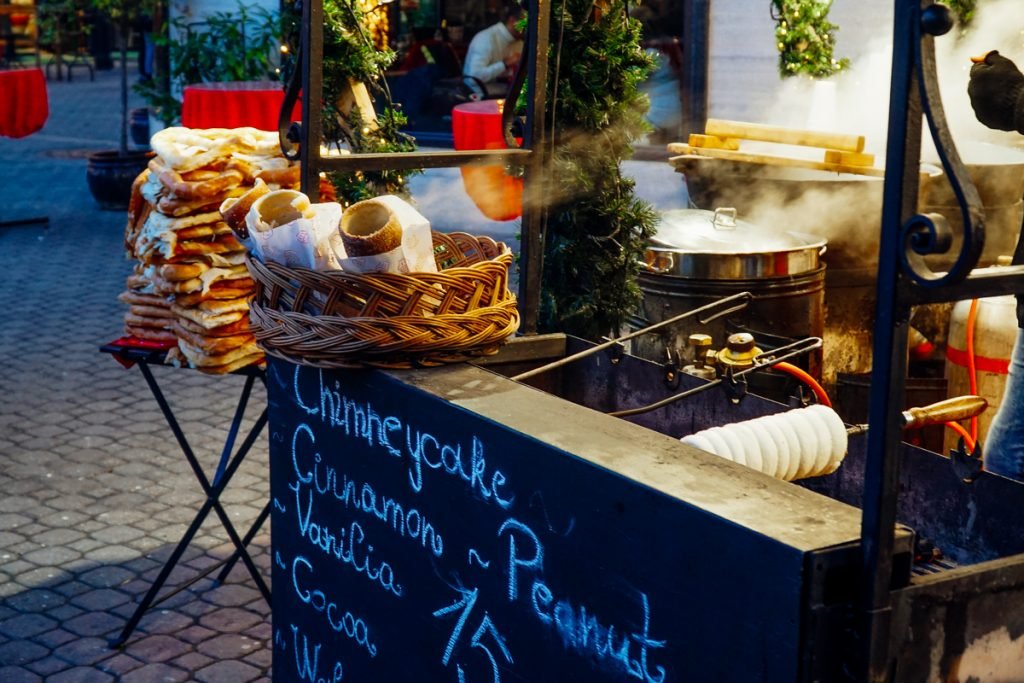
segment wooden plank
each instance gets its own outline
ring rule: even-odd
[[[802,146],[818,147],[858,153],[863,151],[865,143],[864,136],[793,129],[754,123],[730,121],[717,119],[708,119],[705,129],[705,134],[724,138],[737,138]]]
[[[690,134],[688,140],[690,146],[695,147],[734,150],[739,150],[739,140],[735,138],[723,138],[714,136],[699,134]]]
[[[677,159],[684,159],[696,157],[711,158],[753,164],[802,168],[877,177],[884,177],[885,170],[880,168],[833,163],[828,163],[811,159],[805,159],[764,154],[756,154],[734,151],[689,147],[681,157],[674,157],[670,159],[670,163]]]
[[[873,154],[850,152],[846,152],[838,150],[825,150],[824,162],[856,166],[873,166],[875,163],[875,155]]]

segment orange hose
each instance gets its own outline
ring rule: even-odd
[[[962,437],[969,452],[973,452],[976,444],[975,439],[957,422],[948,421],[944,424]]]
[[[971,395],[977,395],[977,387],[976,362],[974,344],[974,336],[979,303],[979,299],[973,299],[970,308],[967,320],[966,335],[966,350],[968,365],[968,369],[970,392]],[[970,421],[970,434],[972,441],[976,441],[978,434],[978,416],[973,416]]]
[[[822,386],[809,374],[799,367],[786,362],[780,362],[773,366],[776,370],[784,372],[801,381],[814,393],[818,401],[818,403],[827,407],[832,407],[832,403]]]

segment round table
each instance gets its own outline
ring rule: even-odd
[[[463,103],[452,108],[452,121],[454,144],[456,150],[500,149],[506,147],[501,128],[501,120],[502,114],[498,104],[503,100],[489,99]]]
[[[0,71],[0,110],[0,137],[20,138],[33,134],[42,128],[48,117],[48,100],[45,79],[42,69],[30,68],[5,71]]]
[[[183,126],[191,128],[228,128],[251,127],[267,131],[277,131],[279,112],[285,95],[281,84],[270,81],[253,81],[192,84],[184,87],[181,120]],[[292,112],[291,121],[298,120],[302,114],[298,102]]]
[[[499,221],[513,220],[521,215],[523,182],[521,177],[510,176],[500,164],[479,166],[465,166],[460,169],[467,194],[486,217]],[[463,103],[452,108],[453,141],[456,150],[502,149],[507,147],[502,133],[500,101],[492,99]]]

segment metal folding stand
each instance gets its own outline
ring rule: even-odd
[[[219,501],[220,497],[268,421],[266,406],[236,450],[235,444],[253,386],[258,378],[265,386],[265,370],[251,365],[234,373],[244,375],[245,382],[212,480],[207,477],[152,372],[150,364],[163,364],[165,351],[135,349],[112,344],[101,347],[102,352],[109,353],[121,360],[137,364],[206,497],[186,531],[117,638],[111,641],[111,647],[120,647],[125,644],[148,609],[163,602],[217,570],[221,570],[217,577],[218,583],[223,582],[238,560],[242,561],[263,597],[270,603],[270,590],[246,548],[269,516],[269,500],[244,535],[240,536]],[[158,598],[159,593],[211,510],[215,512],[235,548],[234,553],[224,561],[212,566]]]

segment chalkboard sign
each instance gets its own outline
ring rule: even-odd
[[[804,561],[807,551],[856,537],[860,517],[834,502],[709,457],[673,464],[669,455],[694,453],[671,439],[573,405],[471,366],[405,373],[318,370],[271,360],[268,375],[271,436],[274,680],[487,683],[510,681],[635,681],[659,683],[717,680],[798,680]],[[686,500],[633,480],[606,466],[613,459],[653,462],[673,485],[684,482],[695,498]],[[797,530],[787,517],[774,535],[769,517],[782,510],[800,519]]]

